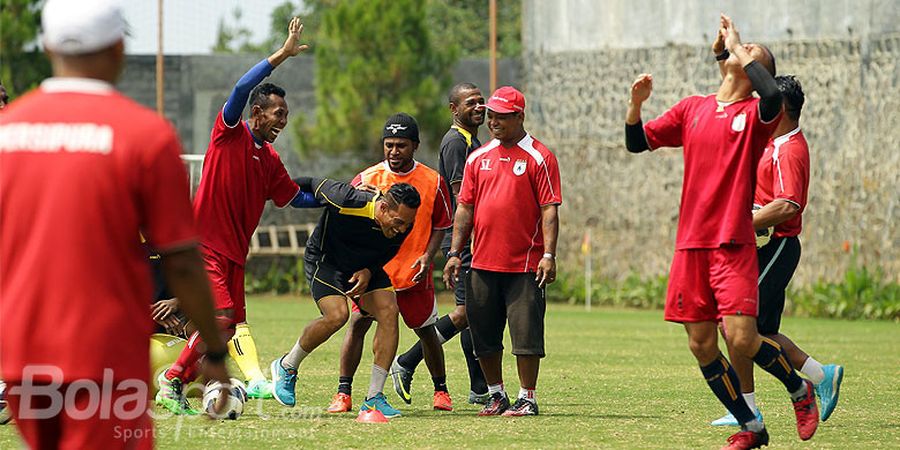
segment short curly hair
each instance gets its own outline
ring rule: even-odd
[[[799,120],[802,108],[805,102],[805,96],[800,81],[793,75],[785,75],[774,78],[784,100],[784,107],[786,115],[793,120]]]
[[[387,196],[390,200],[389,203],[392,209],[402,204],[412,209],[415,209],[419,207],[421,203],[421,198],[416,188],[409,184],[405,183],[396,183],[391,186],[387,192]]]

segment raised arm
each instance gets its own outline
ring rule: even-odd
[[[636,79],[631,86],[630,97],[626,117],[625,138],[626,136],[626,147],[630,153],[639,153],[650,149],[644,132],[641,114],[642,103],[648,99],[652,91],[652,75],[648,74],[641,74]]]
[[[760,118],[763,122],[770,122],[780,115],[783,98],[772,74],[761,64],[754,59],[743,45],[738,32],[732,20],[724,14],[721,17],[722,28],[725,38],[725,46],[731,54],[735,55],[743,68],[760,98],[759,108]]]
[[[289,33],[284,45],[267,58],[259,62],[240,78],[233,89],[225,105],[223,112],[223,118],[226,125],[233,127],[240,121],[241,114],[252,90],[256,86],[264,79],[271,74],[274,69],[288,58],[294,56],[308,49],[308,45],[299,45],[299,39],[304,27],[298,18],[293,17],[289,25]]]

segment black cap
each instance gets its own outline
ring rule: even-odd
[[[418,125],[415,119],[408,114],[402,112],[393,115],[387,120],[383,129],[383,134],[382,139],[389,137],[394,137],[407,138],[417,143],[419,142],[419,134]]]

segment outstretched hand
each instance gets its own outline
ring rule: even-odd
[[[724,34],[724,40],[725,48],[732,52],[733,52],[735,47],[741,46],[741,41],[740,36],[731,18],[724,14],[721,14],[720,19],[720,34]]]
[[[633,83],[631,87],[631,101],[635,104],[640,104],[648,99],[652,91],[652,74],[640,74]]]
[[[303,30],[303,25],[298,17],[293,17],[289,23],[288,32],[288,36],[281,49],[289,56],[295,56],[309,49],[308,45],[298,43]]]

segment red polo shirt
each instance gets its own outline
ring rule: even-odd
[[[558,164],[555,156],[540,142],[527,134],[512,148],[504,148],[496,138],[475,151],[468,157],[458,198],[459,203],[474,205],[473,252],[472,268],[501,272],[534,272],[544,252],[542,228],[542,206],[562,203]]]
[[[799,208],[798,214],[786,221],[775,226],[774,237],[785,237],[798,236],[802,229],[802,214],[807,203],[810,167],[808,144],[802,132],[799,127],[786,134],[770,140],[760,161],[757,170],[757,182],[754,203],[764,206],[778,198],[794,204]]]

